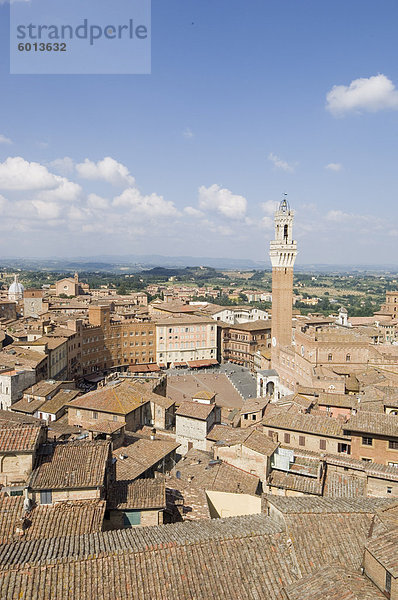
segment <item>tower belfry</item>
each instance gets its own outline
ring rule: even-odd
[[[280,348],[284,346],[290,346],[292,341],[292,315],[293,293],[293,269],[297,253],[297,245],[292,235],[294,212],[290,207],[285,194],[274,215],[275,239],[270,242],[270,258],[272,266],[272,322],[271,326],[272,344],[271,364],[275,368]]]

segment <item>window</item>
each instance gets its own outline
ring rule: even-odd
[[[389,440],[388,444],[388,448],[391,449],[398,450],[398,441],[393,440]]]
[[[321,439],[319,443],[319,446],[321,450],[326,450],[326,440]]]
[[[113,415],[113,421],[117,422],[118,420],[118,419],[117,415]]]
[[[350,354],[347,354],[346,357],[346,362],[350,362],[351,358]]]
[[[288,433],[284,433],[284,443],[289,444],[290,444],[290,434]]]
[[[301,446],[305,446],[305,436],[299,436],[299,445]]]
[[[351,446],[345,443],[338,443],[338,452],[350,455],[351,453]]]
[[[244,414],[244,420],[248,420],[248,416],[250,416],[248,414]]]
[[[370,458],[363,457],[360,459],[364,462],[367,462],[371,463],[372,461],[372,459]]]
[[[363,436],[362,439],[362,445],[368,446],[372,446],[373,444],[373,439],[371,437]]]
[[[398,462],[389,462],[388,465],[394,467],[398,468]]]
[[[93,419],[97,420],[98,418],[98,412],[94,411],[93,410],[92,417]]]
[[[392,487],[388,486],[387,487],[387,491],[386,489],[387,494],[392,494]]]
[[[331,362],[333,358],[332,354],[328,354],[328,361]]]
[[[386,570],[385,586],[385,590],[389,595],[391,592],[391,573],[387,571]]]
[[[128,510],[123,514],[124,527],[130,527],[136,525],[140,525],[141,521],[141,511],[137,510],[133,511],[134,510]]]
[[[254,413],[252,416],[252,420],[256,420],[256,416]]]
[[[40,492],[40,503],[43,504],[52,504],[52,491],[50,490],[43,490],[41,491]]]

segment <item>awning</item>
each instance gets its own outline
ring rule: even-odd
[[[218,361],[214,359],[206,359],[208,360],[202,359],[204,360],[188,361],[188,366],[192,368],[197,368],[218,365]]]
[[[153,364],[146,364],[130,365],[128,370],[132,373],[143,373],[156,372],[160,370],[160,368],[158,365],[151,363]]]
[[[187,362],[175,362],[173,363],[174,367],[185,367],[187,366]]]

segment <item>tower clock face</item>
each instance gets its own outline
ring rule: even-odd
[[[275,347],[276,347],[276,344],[277,342],[275,337],[272,337],[272,346]]]

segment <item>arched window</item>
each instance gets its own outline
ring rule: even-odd
[[[285,242],[287,242],[288,236],[288,226],[286,223],[284,226],[284,238]]]
[[[328,354],[328,361],[331,362],[333,358],[332,354],[330,354],[332,353]]]
[[[350,354],[347,354],[346,357],[346,362],[350,362],[351,358]]]

